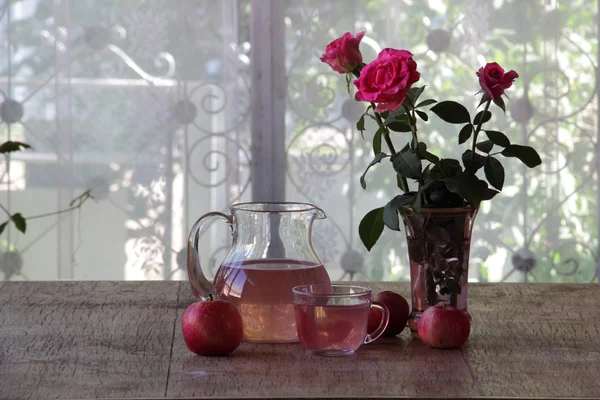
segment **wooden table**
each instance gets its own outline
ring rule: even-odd
[[[473,284],[470,288],[470,309],[473,316],[473,329],[470,340],[462,350],[438,350],[427,348],[418,340],[411,340],[406,330],[401,336],[362,347],[354,357],[324,358],[306,355],[299,344],[277,345],[243,344],[231,357],[205,358],[190,353],[183,342],[180,325],[182,313],[192,300],[187,282],[26,282],[0,284],[0,399],[83,398],[214,398],[241,397],[295,398],[436,396],[455,397],[600,397],[600,285],[506,284]],[[406,283],[372,283],[374,290],[393,289],[408,296],[409,289]]]

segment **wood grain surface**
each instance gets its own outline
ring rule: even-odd
[[[473,317],[471,338],[461,350],[438,350],[426,348],[419,340],[412,340],[406,331],[398,338],[382,340],[362,347],[355,356],[343,358],[325,358],[307,355],[299,344],[273,345],[243,344],[232,356],[207,358],[196,356],[188,351],[181,335],[181,318],[184,310],[193,300],[187,282],[31,282],[27,283],[4,283],[0,288],[0,399],[79,398],[322,398],[409,397],[600,398],[600,285],[508,284],[471,284],[469,308]],[[407,283],[368,283],[375,290],[391,289],[409,296]]]
[[[94,398],[163,397],[166,389],[172,340],[178,304],[179,283],[147,282],[35,282],[14,283],[4,283],[0,291],[0,399]]]

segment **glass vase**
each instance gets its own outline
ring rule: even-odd
[[[400,212],[404,223],[407,240],[410,264],[412,308],[409,323],[412,335],[418,338],[417,325],[421,314],[429,307],[440,303],[454,306],[468,313],[467,308],[468,286],[468,271],[472,228],[478,210],[468,207],[462,208],[421,208],[421,214],[405,209]]]

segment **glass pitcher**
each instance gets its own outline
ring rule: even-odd
[[[325,219],[324,211],[313,205],[302,203],[241,203],[231,206],[229,215],[217,212],[211,212],[199,218],[192,228],[188,239],[187,264],[189,281],[195,297],[200,300],[212,297],[230,302],[236,306],[241,314],[244,326],[244,340],[250,342],[280,343],[298,341],[297,336],[292,288],[299,285],[320,284],[330,284],[330,278],[312,247],[311,234],[314,218]],[[233,239],[232,246],[216,274],[213,283],[209,282],[203,274],[198,253],[198,245],[200,234],[211,221],[219,218],[229,224]]]

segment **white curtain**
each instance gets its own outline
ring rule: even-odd
[[[495,116],[493,123],[514,141],[536,146],[543,159],[542,167],[526,171],[516,162],[508,163],[504,192],[483,206],[474,229],[470,278],[477,281],[591,282],[597,280],[598,232],[598,107],[596,70],[598,63],[598,2],[582,0],[131,0],[0,0],[0,138],[28,142],[34,149],[16,153],[0,165],[0,202],[11,213],[20,212],[26,217],[66,209],[70,201],[88,188],[97,199],[74,211],[28,221],[25,235],[11,226],[0,235],[0,269],[5,280],[80,279],[186,279],[184,249],[188,230],[199,215],[211,211],[226,211],[230,204],[265,197],[257,188],[273,187],[272,200],[312,202],[324,209],[329,218],[315,223],[312,240],[333,279],[409,280],[404,233],[387,231],[369,254],[356,235],[358,223],[367,210],[383,205],[397,190],[386,167],[373,169],[365,192],[358,180],[371,158],[370,134],[363,139],[354,127],[363,107],[346,94],[344,80],[317,59],[327,43],[346,32],[368,32],[360,47],[368,62],[385,46],[413,51],[429,95],[438,99],[453,99],[473,105],[478,86],[474,72],[487,61],[495,61],[521,75],[510,94],[507,117]],[[455,158],[460,157],[456,129],[433,121],[421,128],[422,139],[436,152]],[[225,226],[214,226],[201,239],[207,269],[215,271],[229,247],[229,234]],[[264,156],[285,162],[286,168],[257,168]],[[264,155],[252,140],[272,140],[274,152]],[[260,97],[263,113],[252,107]]]

